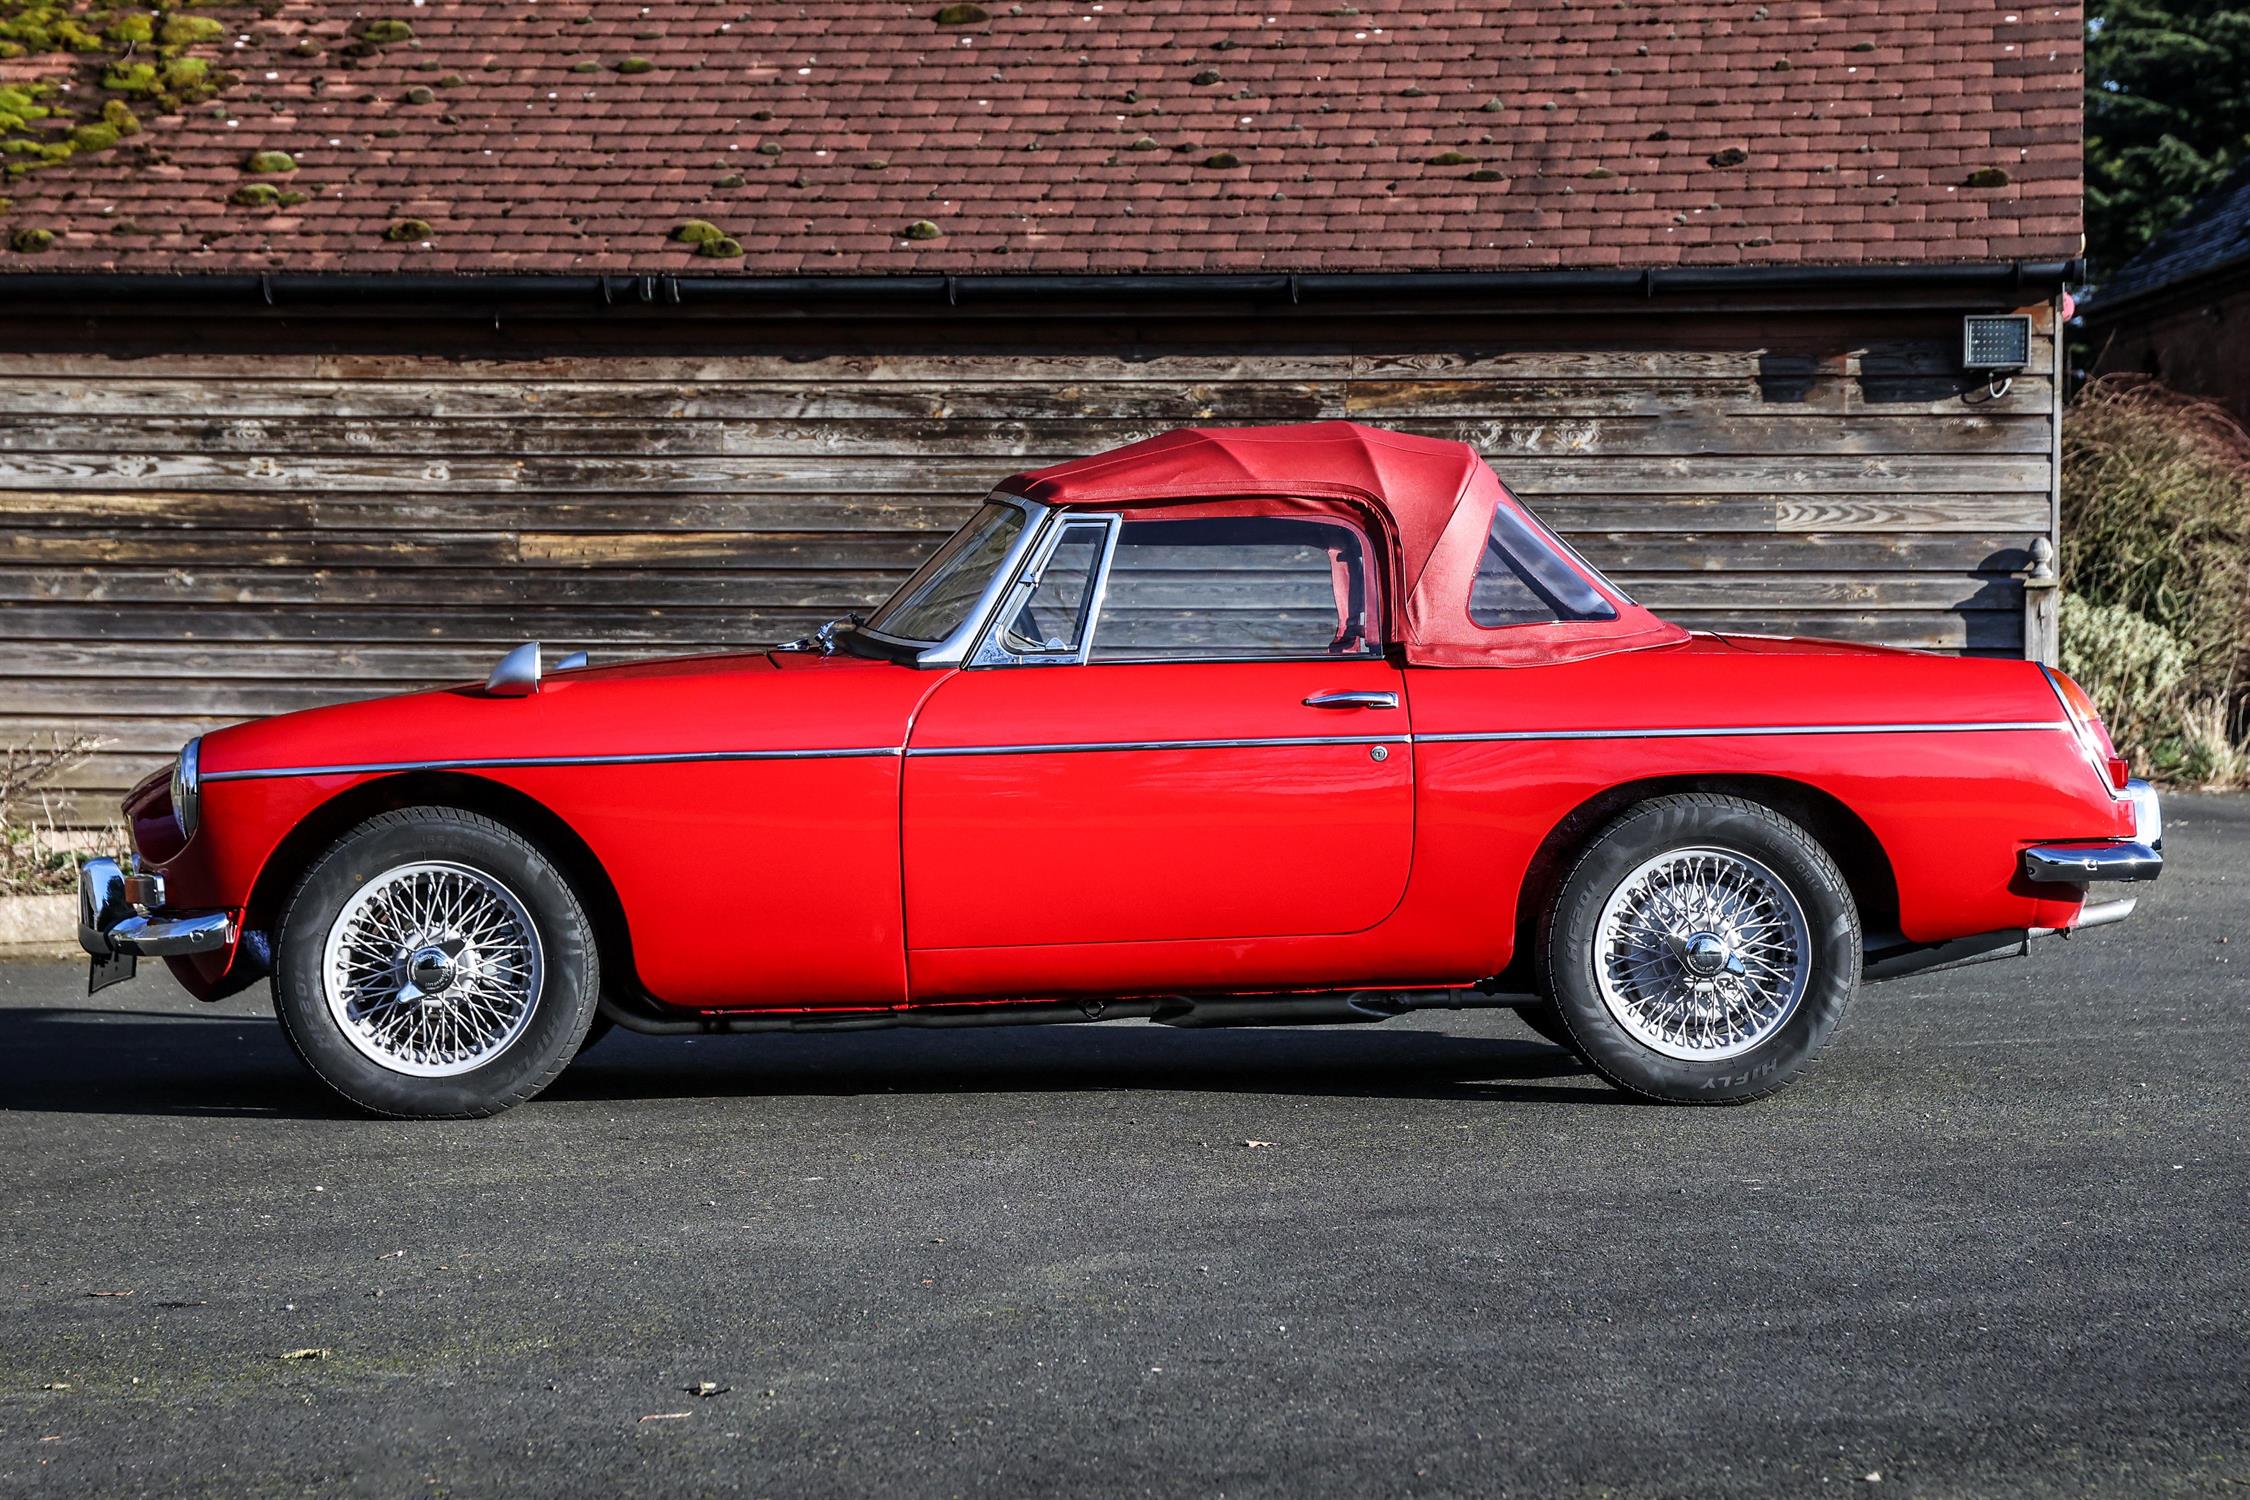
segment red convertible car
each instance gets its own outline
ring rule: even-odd
[[[394,1116],[486,1116],[536,1095],[598,1031],[694,1032],[1147,1018],[1178,1026],[1378,1021],[1420,1008],[1507,1004],[1620,1087],[1661,1100],[1731,1102],[1765,1096],[1807,1071],[1866,979],[2007,953],[2129,913],[2111,885],[2160,871],[2161,814],[2071,680],[2029,661],[1961,659],[1817,641],[1688,633],[1636,604],[1545,528],[1465,445],[1327,422],[1285,429],[1185,430],[1008,479],[886,604],[778,650],[598,666],[520,646],[483,682],[296,713],[209,733],[127,798],[135,855],[85,865],[81,930],[97,989],[158,954],[193,995],[215,999],[270,975],[279,1018],[305,1062],[348,1100]]]

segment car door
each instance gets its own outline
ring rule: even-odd
[[[1413,855],[1413,755],[1404,682],[1367,623],[1378,618],[1367,538],[1348,521],[1200,507],[1186,517],[1160,508],[1111,516],[1057,515],[972,663],[939,686],[916,717],[903,769],[902,844],[908,946],[921,950],[1257,939],[1359,932],[1381,923],[1402,898]]]

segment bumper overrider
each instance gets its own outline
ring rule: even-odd
[[[89,977],[89,993],[132,977],[138,957],[181,957],[225,951],[236,939],[234,919],[228,912],[168,912],[162,875],[128,868],[109,858],[87,859],[80,871],[79,944],[93,959]]]
[[[2155,790],[2146,781],[2132,780],[2126,788],[2135,813],[2135,833],[2133,839],[2072,842],[2035,846],[2025,850],[2022,857],[2025,876],[2035,882],[2086,887],[2101,883],[2155,880],[2163,868],[2161,807]]]

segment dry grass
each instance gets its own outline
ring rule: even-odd
[[[82,762],[107,742],[87,735],[66,740],[58,736],[43,746],[0,747],[0,897],[71,892],[76,886],[76,857],[66,846],[56,822],[47,788],[54,780]]]
[[[2093,694],[2124,754],[2162,778],[2198,785],[2238,785],[2250,779],[2250,557],[2250,436],[2224,410],[2138,377],[2111,376],[2089,383],[2066,412],[2063,429],[2063,579],[2068,592],[2063,615],[2063,666]]]

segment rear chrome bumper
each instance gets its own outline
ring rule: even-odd
[[[2164,862],[2159,852],[2137,841],[2049,844],[2025,850],[2023,857],[2025,874],[2035,882],[2083,886],[2103,882],[2152,880],[2160,874]]]
[[[2135,834],[2131,840],[2077,841],[2026,848],[2022,857],[2025,876],[2036,882],[2084,886],[2096,883],[2155,880],[2163,868],[2161,806],[2156,792],[2146,781],[2132,780],[2125,789],[2135,813]]]
[[[81,865],[79,940],[82,948],[95,959],[129,956],[170,957],[224,951],[235,939],[233,918],[226,912],[165,912],[164,882],[160,874],[127,873],[117,860],[94,857]]]

